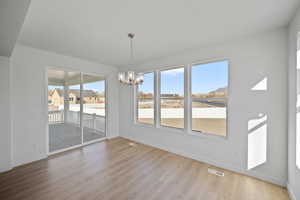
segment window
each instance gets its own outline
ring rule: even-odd
[[[192,66],[191,72],[192,110],[192,130],[194,131],[225,136],[226,136],[227,101],[228,91],[228,61],[221,61],[217,62],[213,62],[205,64],[201,64]]]
[[[164,126],[178,128],[184,128],[184,68],[177,68],[175,69],[165,70],[160,72],[160,122],[161,126]]]
[[[144,74],[144,83],[136,87],[136,122],[141,123],[155,125],[157,128],[162,127],[168,127],[182,129],[184,133],[192,133],[193,135],[203,133],[212,135],[227,136],[227,112],[228,90],[228,78],[229,62],[226,60],[201,64],[197,64],[184,67],[180,67],[169,69],[158,70],[154,72]]]
[[[154,125],[154,72],[150,72],[152,73],[145,73],[144,76],[144,82],[140,85],[137,86],[137,108],[138,106],[137,113],[137,122],[143,123],[146,124],[150,124]]]

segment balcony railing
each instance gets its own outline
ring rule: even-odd
[[[62,123],[64,122],[64,111],[62,110],[59,110],[55,111],[48,111],[48,120],[49,124]]]
[[[67,114],[68,115],[66,119],[64,110],[58,110],[56,111],[48,111],[48,122],[49,124],[68,123],[76,124],[78,127],[80,124],[80,112],[78,111],[68,111]],[[83,128],[89,128],[100,131],[104,132],[105,130],[105,116],[98,115],[94,114],[87,113],[83,113],[83,118],[82,122],[83,124]]]

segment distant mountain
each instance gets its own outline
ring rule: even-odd
[[[226,87],[222,87],[207,93],[203,93],[193,94],[192,96],[195,98],[223,98],[227,96],[228,92],[228,88]]]
[[[224,88],[219,88],[213,91],[209,92],[210,93],[227,93],[228,92],[228,88],[226,87],[222,87]]]

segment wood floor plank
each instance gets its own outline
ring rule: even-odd
[[[250,177],[225,170],[225,177],[219,177],[207,172],[208,167],[213,167],[213,166],[190,159],[142,144],[138,144],[126,139],[120,138],[116,138],[52,156],[47,159],[31,163],[14,169],[8,172],[0,174],[0,199],[11,200],[111,200],[233,200],[289,200],[288,194],[285,188],[275,185]]]

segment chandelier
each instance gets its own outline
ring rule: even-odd
[[[135,85],[143,83],[144,79],[144,78],[143,74],[139,73],[135,73],[134,71],[130,71],[126,72],[119,72],[118,77],[119,82],[128,85]],[[128,36],[130,40],[130,55],[131,63],[133,63],[133,39],[135,35],[133,33],[129,33]]]

